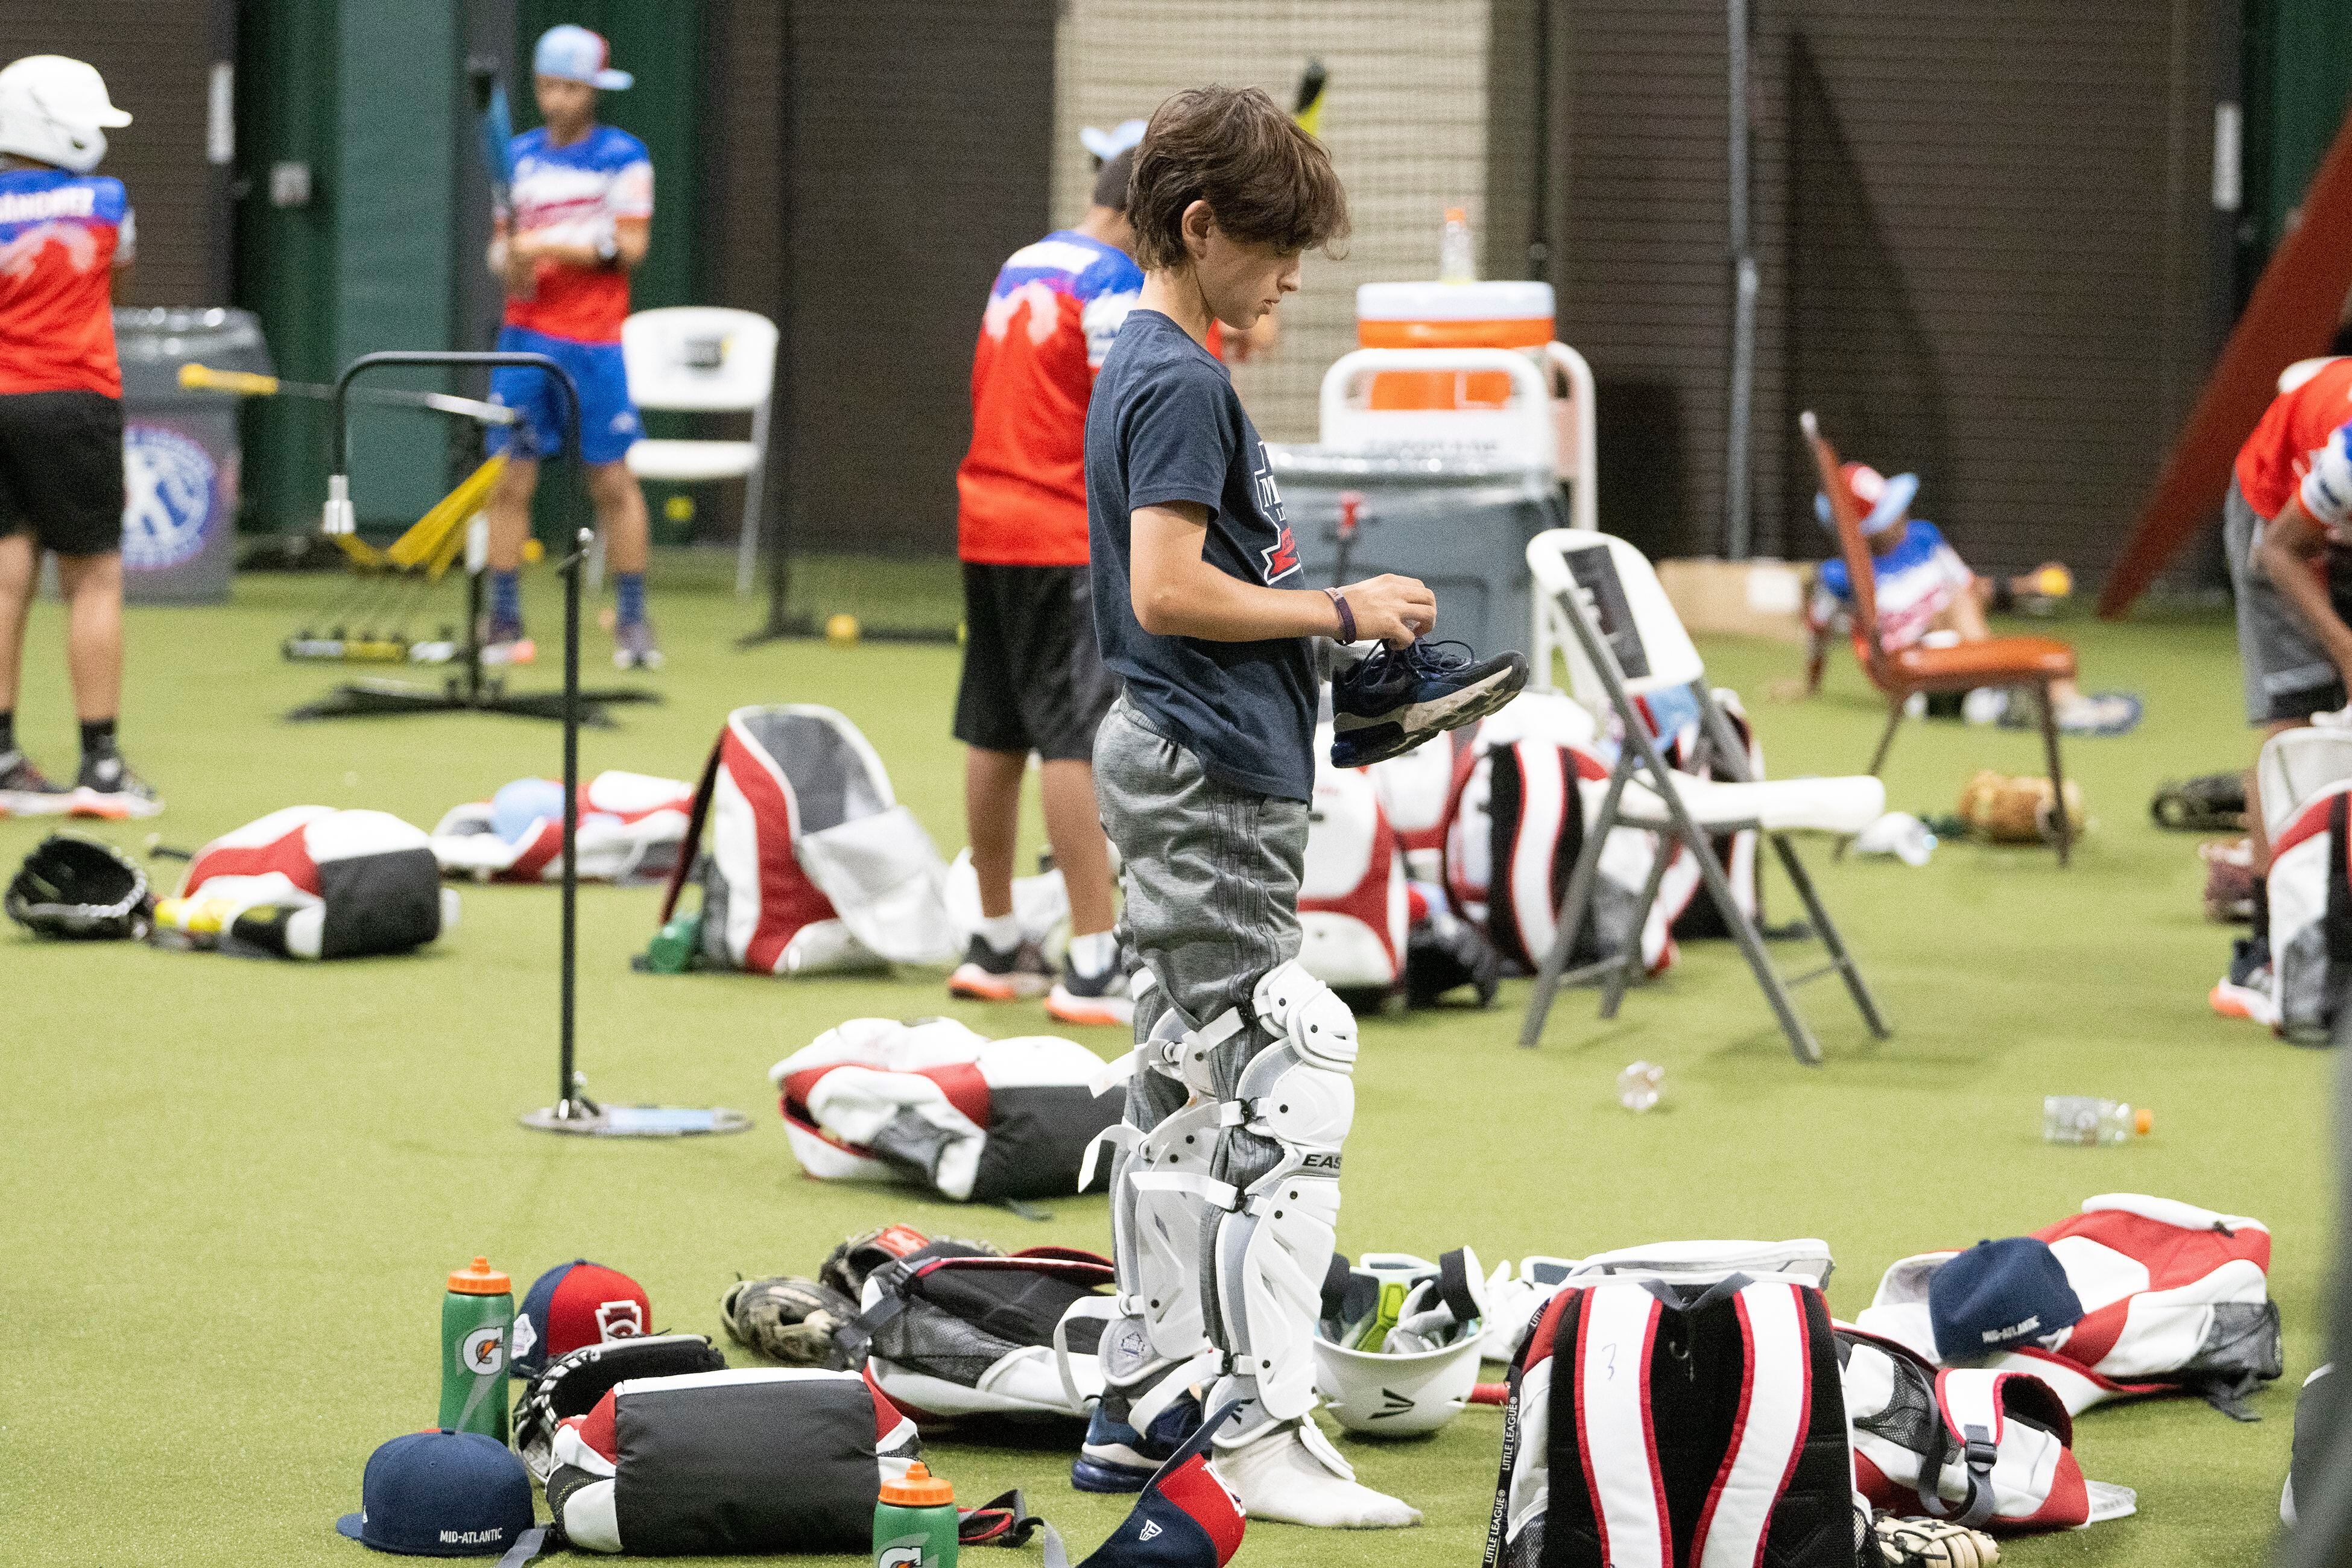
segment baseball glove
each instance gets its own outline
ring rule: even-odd
[[[850,1371],[854,1362],[835,1339],[835,1331],[858,1316],[858,1305],[847,1296],[818,1281],[787,1276],[738,1281],[722,1295],[721,1317],[730,1337],[747,1349],[789,1365]]]
[[[833,1249],[820,1268],[819,1281],[825,1287],[856,1302],[861,1298],[864,1280],[878,1267],[929,1244],[929,1237],[909,1226],[893,1225],[849,1237]]]
[[[1975,837],[1995,843],[2034,843],[2054,839],[2056,825],[2049,780],[2037,776],[2008,777],[1989,770],[1977,773],[1960,793],[1958,813]],[[2074,781],[2068,779],[2065,787],[2066,807],[2073,833],[2079,836],[2084,822],[2080,791]]]
[[[819,1283],[856,1303],[861,1301],[865,1282],[875,1270],[890,1262],[938,1243],[955,1241],[955,1246],[966,1249],[963,1255],[1003,1256],[1001,1248],[983,1241],[959,1241],[947,1237],[933,1238],[907,1225],[894,1225],[850,1237],[834,1248],[820,1269]]]
[[[105,843],[76,835],[53,833],[31,852],[8,885],[3,901],[8,917],[37,934],[68,939],[116,940],[142,938],[150,928],[152,902],[146,877],[137,865]]]
[[[1866,1552],[1863,1560],[1866,1568],[1990,1568],[2000,1561],[2000,1549],[1990,1535],[1946,1521],[1900,1517],[1883,1510],[1873,1517],[1869,1543],[1877,1552],[1874,1560]]]

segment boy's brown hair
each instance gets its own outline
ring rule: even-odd
[[[1349,234],[1347,197],[1324,147],[1259,89],[1211,86],[1180,92],[1156,110],[1134,158],[1125,210],[1134,231],[1135,259],[1147,270],[1168,268],[1187,259],[1181,229],[1183,213],[1194,200],[1206,201],[1221,231],[1237,241],[1266,244],[1286,254],[1328,247]]]

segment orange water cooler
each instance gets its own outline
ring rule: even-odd
[[[1499,349],[1521,351],[1538,360],[1554,335],[1554,293],[1550,285],[1534,280],[1373,282],[1360,286],[1356,299],[1360,346],[1384,349]],[[1381,372],[1369,389],[1370,407],[1381,411],[1496,409],[1504,405],[1511,395],[1511,377],[1493,371],[1388,371]]]

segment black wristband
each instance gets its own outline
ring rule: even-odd
[[[1336,607],[1339,622],[1337,641],[1351,644],[1358,640],[1355,620],[1350,605],[1337,588],[1324,590]]]

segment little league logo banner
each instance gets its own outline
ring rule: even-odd
[[[123,515],[122,545],[125,567],[131,571],[158,571],[182,564],[201,553],[219,511],[219,468],[201,443],[161,425],[131,424],[124,430],[125,510]]]

